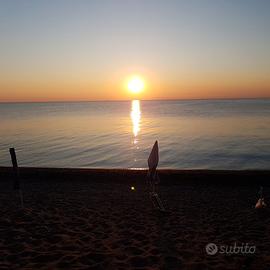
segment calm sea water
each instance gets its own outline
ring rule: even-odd
[[[147,159],[153,143],[157,138],[160,148],[160,168],[245,169],[270,169],[270,100],[236,100],[172,101],[134,101],[120,102],[90,102],[68,103],[24,103],[0,104],[0,166],[10,166],[9,147],[16,147],[19,165],[24,166],[57,167],[82,167],[137,168],[147,167]]]

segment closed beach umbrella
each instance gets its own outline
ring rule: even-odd
[[[148,159],[148,163],[149,171],[151,172],[155,171],[155,170],[157,167],[159,160],[159,154],[158,141],[155,141],[154,145],[152,149]]]
[[[154,187],[158,184],[159,180],[159,178],[156,169],[158,165],[159,161],[159,152],[158,141],[155,141],[155,142],[152,149],[148,159],[148,165],[149,169],[148,176],[150,188],[151,188],[150,193],[150,197],[154,206],[155,207],[159,209],[160,211],[165,212],[165,208],[157,192],[156,191],[156,187]],[[153,182],[154,180],[155,182],[155,183]]]

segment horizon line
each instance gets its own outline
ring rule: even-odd
[[[134,100],[147,101],[194,101],[215,100],[253,100],[270,99],[270,97],[242,97],[236,98],[223,97],[219,98],[177,98],[175,99],[171,98],[167,98],[147,99],[141,99],[137,98],[129,99],[112,99],[114,100],[107,99],[87,100],[61,100],[41,101],[0,101],[0,104],[29,103],[73,103],[102,102],[126,102]]]

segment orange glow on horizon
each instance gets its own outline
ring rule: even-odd
[[[213,79],[199,77],[195,80],[196,76],[184,76],[177,81],[169,80],[169,78],[158,76],[155,77],[148,73],[144,72],[147,81],[140,75],[142,82],[135,81],[130,84],[133,90],[129,90],[128,84],[132,78],[132,75],[121,82],[121,78],[124,78],[123,73],[113,77],[104,78],[97,81],[83,80],[66,80],[62,79],[57,81],[45,80],[28,81],[24,80],[8,80],[0,82],[0,102],[32,102],[71,101],[111,100],[119,100],[142,99],[148,100],[157,99],[191,99],[246,98],[270,98],[270,81],[262,76],[261,81],[255,77],[244,78],[239,76],[233,78],[218,76]]]

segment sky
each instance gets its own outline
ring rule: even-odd
[[[28,1],[0,0],[0,102],[19,101],[68,101],[91,100],[123,100],[136,98],[145,99],[196,99],[219,98],[251,98],[270,97],[270,1],[230,0],[175,0],[104,0],[72,1],[66,0]],[[144,92],[134,95],[127,90],[127,79],[135,73],[145,80]]]

